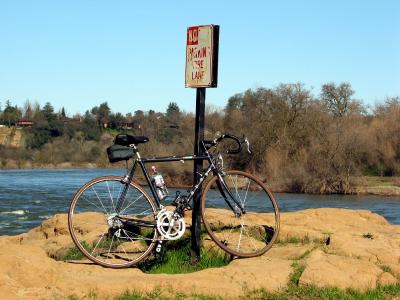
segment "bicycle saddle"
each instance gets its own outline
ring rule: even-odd
[[[137,145],[135,144],[145,143],[149,141],[149,138],[144,136],[134,136],[127,134],[118,134],[115,138],[115,139],[114,143],[118,145],[127,146],[133,144]]]

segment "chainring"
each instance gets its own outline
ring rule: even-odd
[[[185,232],[186,226],[185,222],[183,217],[178,214],[171,211],[165,210],[167,209],[162,209],[157,215],[157,227],[158,231],[163,238],[167,240],[176,240],[182,237]]]

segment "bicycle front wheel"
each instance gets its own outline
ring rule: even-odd
[[[74,242],[83,255],[92,261],[105,267],[122,268],[134,265],[146,258],[154,247],[157,240],[156,219],[156,206],[143,189],[135,183],[126,184],[122,182],[123,177],[113,176],[97,177],[82,186],[75,195],[70,205],[68,217],[69,231]]]
[[[278,206],[272,194],[262,182],[256,177],[248,173],[239,171],[227,171],[225,175],[215,176],[208,182],[204,189],[202,197],[202,216],[204,225],[211,239],[221,248],[232,255],[239,257],[252,257],[261,255],[271,248],[279,233],[279,211]]]

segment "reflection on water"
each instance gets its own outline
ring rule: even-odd
[[[74,170],[10,170],[0,171],[0,235],[12,235],[28,231],[56,213],[66,213],[71,199],[78,188],[92,178],[105,175],[124,175],[125,170],[121,169],[76,169]],[[355,209],[367,209],[384,216],[391,223],[400,225],[400,197],[368,196],[291,194],[277,192],[276,197],[281,211],[295,211],[310,208],[329,207]],[[170,190],[170,194],[174,194],[174,190]]]

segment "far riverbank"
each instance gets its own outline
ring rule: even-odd
[[[55,214],[62,213],[67,213],[70,202],[76,191],[86,182],[95,177],[107,175],[114,175],[121,176],[126,172],[123,168],[115,169],[29,169],[0,170],[0,235],[8,234],[13,235],[25,232],[38,225],[44,220]],[[370,210],[383,216],[392,224],[400,224],[400,196],[362,195],[340,195],[336,194],[326,195],[291,193],[284,193],[276,192],[275,195],[281,212],[292,212],[304,209],[329,207],[366,210]],[[177,189],[169,185],[170,195],[174,195]],[[181,193],[186,193],[186,188],[180,188]],[[163,205],[168,205],[168,201],[164,201]]]
[[[356,195],[371,195],[394,196],[400,196],[400,177],[393,177],[363,176],[356,179],[357,184],[349,194]],[[94,163],[85,162],[79,163],[72,163],[68,162],[57,164],[40,164],[24,163],[20,164],[10,159],[5,165],[0,166],[0,171],[13,170],[65,170],[86,169],[90,170],[99,169],[125,169],[126,166],[124,162],[116,163],[112,164],[108,163],[101,165]],[[181,174],[172,178],[167,172],[164,176],[169,187],[174,188],[189,188],[192,179],[190,175],[186,174]],[[289,193],[299,193],[299,191],[294,191],[286,188],[283,182],[275,181],[270,183],[266,178],[264,181],[272,192]]]

